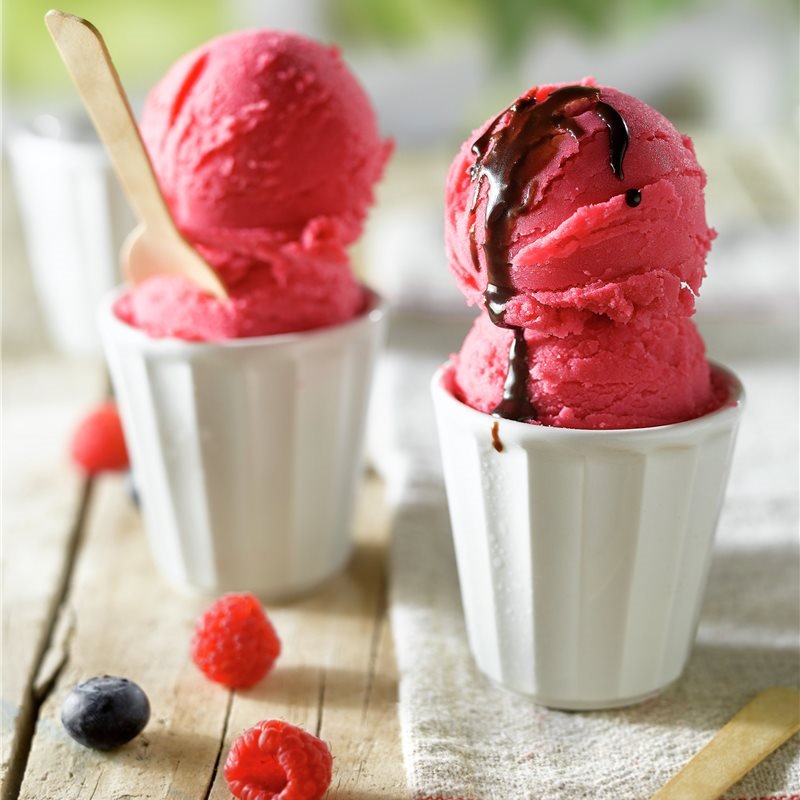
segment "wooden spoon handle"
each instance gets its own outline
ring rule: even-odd
[[[45,15],[45,23],[115,168],[118,177],[140,220],[163,236],[180,236],[171,217],[158,184],[123,87],[101,34],[91,23],[81,18],[52,9]]]
[[[697,753],[688,764],[654,795],[652,800],[715,800],[778,747],[800,730],[800,690],[787,687],[774,687],[761,692],[729,721],[706,746]]]

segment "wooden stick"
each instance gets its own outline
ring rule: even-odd
[[[652,800],[716,800],[729,788],[792,736],[800,730],[800,690],[787,687],[772,687],[761,692],[726,724],[709,743],[690,760],[687,765],[654,795]]]
[[[215,272],[186,241],[176,227],[160,189],[125,92],[102,35],[89,21],[57,10],[49,10],[45,16],[45,23],[113,164],[116,173],[134,209],[149,237],[162,246],[155,250],[167,252],[162,259],[165,270],[183,274],[220,298],[227,297],[225,289]]]

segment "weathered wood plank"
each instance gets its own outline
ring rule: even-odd
[[[84,410],[101,398],[106,383],[99,364],[66,362],[52,356],[5,361],[3,372],[2,506],[3,514],[2,587],[2,737],[0,773],[3,799],[15,796],[30,742],[37,703],[32,688],[71,566],[87,482],[68,464],[67,444],[71,430]]]
[[[41,710],[20,796],[30,800],[137,797],[196,800],[205,796],[212,775],[228,705],[227,693],[210,684],[194,667],[187,655],[193,620],[207,601],[175,593],[156,575],[148,553],[138,513],[132,505],[119,478],[103,478],[96,482],[82,548],[65,605],[73,622],[67,648],[67,660],[54,688]],[[149,696],[153,715],[144,735],[110,755],[82,748],[70,739],[59,722],[60,705],[69,689],[80,681],[101,674],[123,675],[139,683]]]
[[[192,665],[187,651],[193,619],[209,600],[176,593],[162,582],[152,567],[137,512],[131,506],[119,479],[101,479],[92,501],[86,533],[66,607],[73,622],[67,644],[68,660],[41,712],[20,797],[29,800],[108,798],[159,798],[203,800],[210,791],[213,798],[231,797],[216,761],[224,758],[233,737],[260,719],[282,717],[329,740],[336,759],[332,798],[405,798],[396,706],[396,679],[385,613],[385,543],[387,528],[379,487],[374,481],[367,487],[361,507],[358,548],[348,571],[305,601],[269,610],[283,642],[283,652],[273,673],[255,689],[234,694],[207,681]],[[112,755],[82,749],[68,738],[57,717],[67,690],[80,680],[103,673],[124,675],[141,684],[150,697],[153,716],[144,734]]]
[[[379,481],[372,479],[364,487],[357,525],[357,547],[349,569],[321,591],[294,605],[269,609],[282,641],[282,654],[274,672],[259,687],[235,695],[227,727],[223,758],[235,737],[261,719],[282,718],[327,740],[334,757],[334,773],[328,800],[407,799],[401,752],[397,711],[397,679],[386,610],[386,566],[388,522]],[[211,795],[211,800],[222,800],[230,796],[220,768]]]
[[[369,607],[372,611],[372,622],[361,627],[361,639],[355,636],[344,641],[341,650],[335,647],[336,661],[343,665],[346,660],[362,664],[367,681],[356,682],[352,692],[348,692],[348,682],[336,680],[339,673],[336,669],[327,675],[321,730],[321,736],[331,744],[335,769],[329,798],[340,800],[365,800],[369,798],[392,800],[409,798],[400,744],[400,731],[397,710],[397,674],[391,631],[387,613],[387,545],[389,521],[379,485],[369,488],[373,495],[365,505],[364,542],[371,555],[362,562],[365,587],[369,587]]]
[[[344,800],[362,800],[383,798],[401,800],[409,797],[401,749],[397,704],[396,664],[389,620],[383,615],[378,632],[377,646],[369,691],[361,708],[355,705],[343,712],[332,713],[326,708],[327,717],[323,721],[322,736],[330,741],[334,754],[339,754],[335,761],[335,772],[329,797]]]

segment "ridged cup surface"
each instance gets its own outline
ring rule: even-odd
[[[696,632],[710,559],[711,546],[722,502],[742,403],[742,388],[735,375],[716,367],[730,386],[730,401],[722,408],[697,420],[654,428],[592,431],[545,427],[494,418],[463,405],[448,391],[446,370],[439,370],[432,385],[464,611],[471,648],[481,670],[494,681],[552,707],[571,709],[602,708],[630,704],[657,692],[681,676]],[[502,453],[493,446],[492,426],[496,423]]]
[[[378,296],[370,295],[369,307],[361,316],[343,325],[302,333],[203,344],[152,338],[120,321],[112,311],[119,290],[104,299],[100,309],[101,331],[126,434],[153,555],[161,571],[171,582],[210,592],[250,590],[268,601],[300,594],[338,572],[351,553],[352,512],[361,469],[365,419],[372,372],[383,328],[383,310]]]

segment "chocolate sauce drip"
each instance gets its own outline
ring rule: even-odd
[[[605,124],[608,130],[610,139],[610,166],[615,176],[621,180],[624,176],[622,165],[625,153],[629,143],[629,132],[626,122],[616,109],[604,102],[597,102],[594,111]]]
[[[484,181],[489,185],[485,212],[483,249],[487,266],[488,284],[485,295],[487,303],[492,305],[493,323],[503,326],[504,307],[513,294],[510,279],[510,265],[505,257],[513,219],[525,211],[538,187],[538,180],[526,181],[528,172],[539,173],[558,152],[558,133],[569,133],[576,138],[584,132],[574,117],[592,108],[598,102],[600,91],[594,87],[572,86],[555,90],[541,103],[537,104],[534,92],[522,97],[494,119],[488,128],[471,146],[476,159],[470,174],[476,186],[470,213],[475,214]],[[480,269],[474,224],[470,230],[471,247],[476,268]],[[508,120],[503,127],[498,124],[508,115]]]
[[[633,207],[637,207],[641,202],[642,196],[640,190],[636,189],[628,189],[625,194],[625,201],[628,206]]]
[[[470,227],[469,231],[470,251],[472,263],[474,264],[478,272],[480,272],[480,263],[478,255],[476,238],[475,237],[475,222],[473,221]]]
[[[492,323],[500,327],[509,327],[504,321],[504,315],[507,303],[514,296],[514,290],[508,286],[504,287],[498,286],[492,283],[488,283],[484,295],[485,308]]]
[[[495,420],[492,425],[491,431],[492,439],[492,445],[495,450],[499,453],[503,452],[504,446],[502,442],[499,437],[499,423]]]
[[[514,336],[509,352],[509,364],[501,402],[491,411],[492,415],[519,421],[535,420],[537,416],[536,411],[528,398],[527,389],[528,365],[528,353],[523,328],[513,326]]]
[[[608,104],[600,101],[600,91],[597,87],[567,86],[554,91],[541,103],[536,102],[534,89],[496,117],[481,136],[471,146],[476,159],[470,171],[472,181],[476,183],[470,214],[475,216],[484,181],[488,184],[484,224],[484,242],[482,246],[487,267],[487,287],[484,293],[484,305],[493,324],[514,330],[514,339],[511,345],[503,399],[491,414],[520,421],[536,419],[536,412],[527,397],[528,353],[522,329],[505,323],[506,305],[515,294],[510,279],[511,264],[507,259],[513,219],[528,210],[538,187],[538,179],[529,179],[531,172],[536,176],[557,155],[559,134],[567,133],[578,139],[584,132],[576,117],[592,109],[606,125],[610,140],[610,164],[615,175],[622,180],[622,165],[629,138],[627,125],[618,112]],[[481,270],[474,218],[469,231],[472,260],[477,272]],[[500,128],[500,121],[507,117],[506,123]]]

